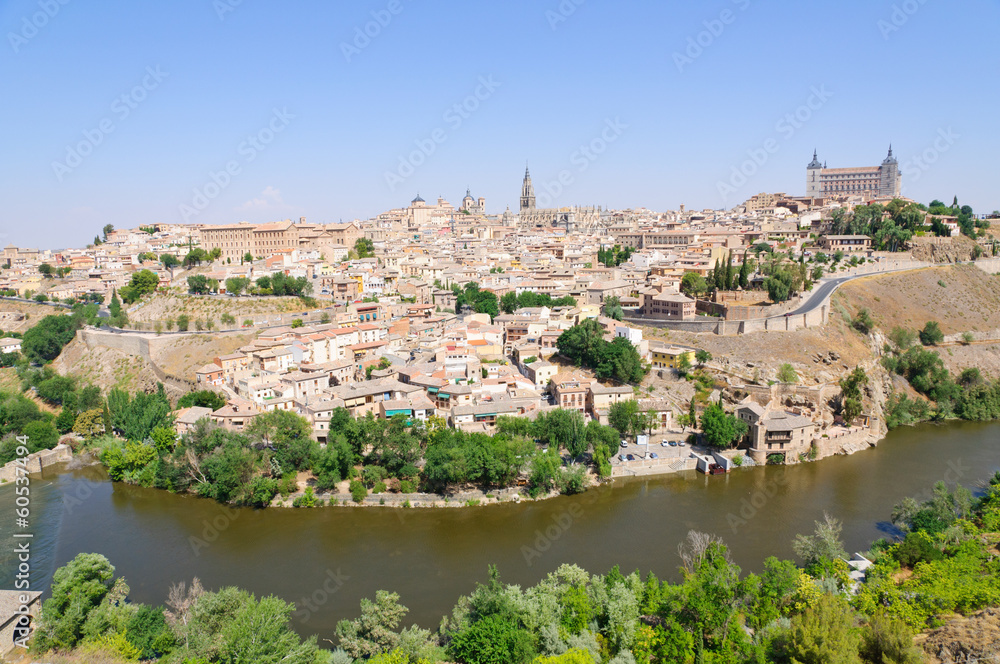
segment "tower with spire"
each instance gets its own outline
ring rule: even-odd
[[[522,192],[520,202],[520,211],[532,210],[536,208],[536,198],[528,167],[526,164],[526,170],[522,188]]]
[[[807,182],[806,197],[822,197],[821,177],[821,173],[824,167],[818,160],[818,151],[814,149],[814,153],[812,161],[807,166]]]
[[[898,163],[893,154],[892,146],[890,143],[887,156],[883,161],[880,168],[880,182],[879,193],[880,197],[892,197],[899,196],[901,192],[901,180]]]

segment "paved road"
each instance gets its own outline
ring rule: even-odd
[[[820,282],[820,286],[810,293],[810,297],[798,308],[784,316],[798,315],[808,313],[816,309],[844,283],[856,279],[869,276],[880,275],[922,269],[929,265],[918,264],[899,268],[838,277]],[[775,316],[779,318],[783,316]]]

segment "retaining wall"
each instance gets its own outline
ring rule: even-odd
[[[34,474],[40,473],[46,468],[59,463],[70,461],[72,457],[72,451],[68,445],[61,444],[50,450],[44,450],[28,455],[25,460],[25,466],[28,472]],[[0,468],[0,482],[14,482],[18,474],[18,468],[23,466],[17,461],[13,461]]]

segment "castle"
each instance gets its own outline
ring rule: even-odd
[[[807,166],[807,183],[806,196],[813,198],[860,196],[867,200],[878,198],[891,198],[901,196],[901,177],[898,164],[890,144],[888,155],[881,165],[876,167],[828,168],[819,162],[816,150],[811,162]]]

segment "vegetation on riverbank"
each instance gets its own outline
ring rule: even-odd
[[[586,421],[578,412],[560,409],[539,415],[536,419],[501,417],[495,435],[471,434],[447,427],[441,418],[432,418],[428,423],[410,422],[402,415],[385,421],[371,416],[355,419],[344,409],[335,410],[329,422],[329,442],[324,447],[311,438],[311,424],[290,411],[275,411],[256,416],[244,432],[228,431],[203,419],[186,435],[177,438],[172,429],[169,401],[163,393],[128,395],[116,389],[108,397],[105,408],[94,408],[78,415],[73,429],[88,438],[83,448],[97,455],[113,480],[176,492],[192,492],[224,503],[266,508],[278,493],[287,496],[298,491],[299,473],[309,473],[309,499],[298,501],[295,506],[316,507],[315,492],[330,492],[347,480],[355,502],[362,502],[369,493],[429,491],[445,496],[459,488],[473,486],[485,491],[525,485],[532,498],[553,493],[573,494],[584,490],[590,480],[586,460],[593,464],[598,477],[610,476],[610,458],[620,436],[614,428]]]
[[[450,661],[465,664],[613,664],[695,662],[839,664],[918,664],[924,657],[914,643],[914,633],[939,626],[955,613],[966,615],[1000,603],[1000,562],[994,554],[1000,528],[1000,473],[978,500],[961,486],[952,491],[939,482],[928,500],[905,499],[892,511],[898,537],[875,542],[867,555],[873,563],[862,580],[851,579],[837,521],[827,516],[812,535],[797,537],[793,546],[802,563],[768,558],[760,574],[743,574],[720,539],[693,532],[679,548],[682,581],[667,583],[654,575],[624,574],[616,567],[605,575],[592,575],[577,566],[563,565],[531,588],[503,584],[494,568],[487,582],[459,601],[434,632],[414,626],[400,630],[407,612],[396,593],[380,591],[373,600],[362,600],[359,617],[336,625],[337,650],[321,651],[315,638],[303,641],[290,629],[295,607],[275,597],[258,599],[233,587],[208,593],[198,581],[172,588],[165,608],[127,603],[128,586],[101,555],[82,554],[56,573],[33,643],[33,651],[83,653],[112,661],[337,663],[414,664]],[[969,646],[969,657],[985,655]]]

